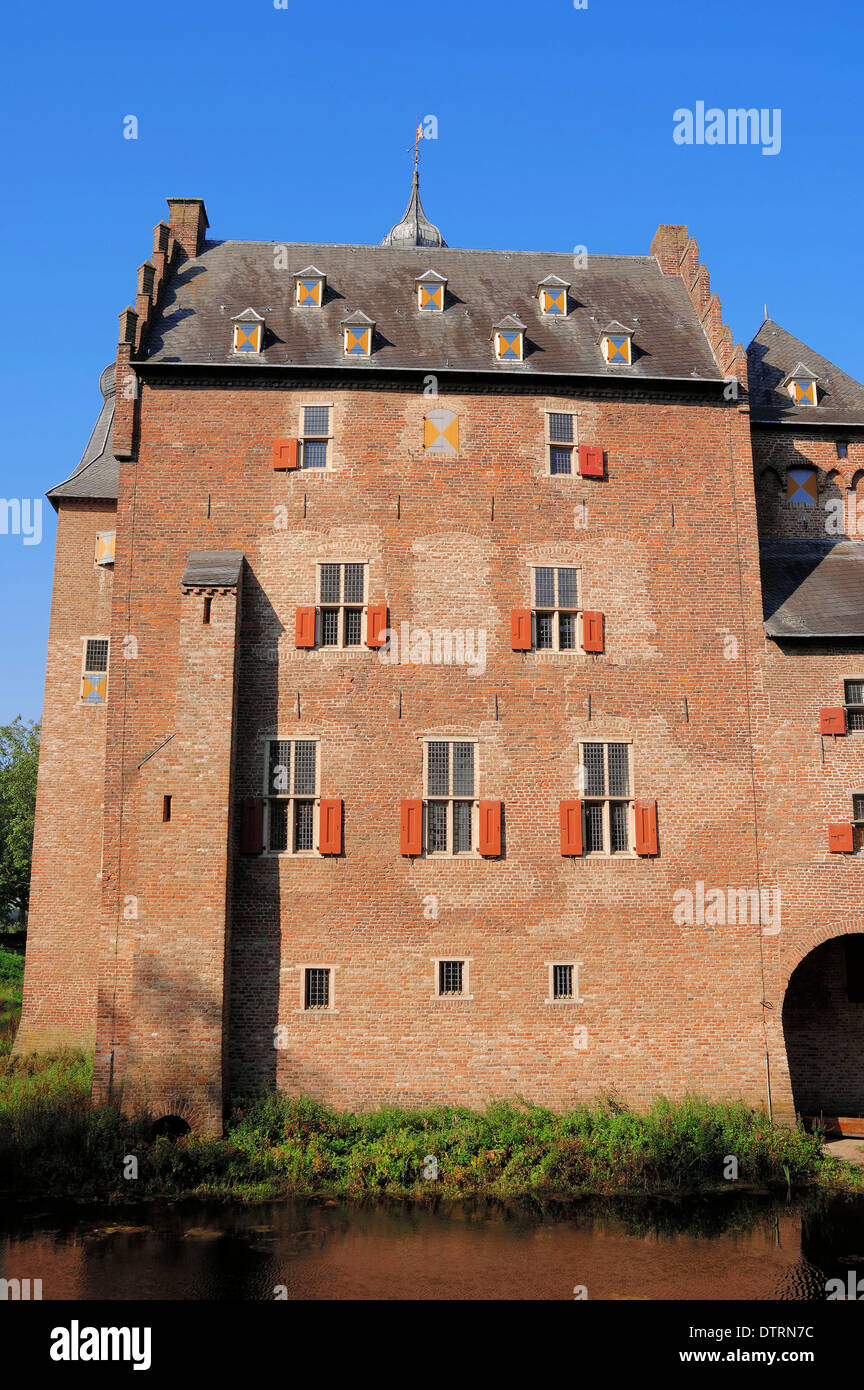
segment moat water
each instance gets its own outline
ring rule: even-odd
[[[42,1300],[148,1299],[227,1300],[314,1300],[367,1299],[460,1300],[495,1299],[570,1300],[579,1295],[598,1300],[826,1300],[827,1280],[864,1274],[864,1199],[820,1196],[786,1203],[740,1194],[722,1198],[648,1199],[608,1202],[465,1202],[434,1207],[400,1204],[353,1205],[320,1200],[221,1205],[190,1203],[95,1207],[43,1204],[0,1208],[0,1277],[41,1280]]]

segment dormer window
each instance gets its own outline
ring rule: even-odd
[[[601,332],[598,339],[606,363],[610,365],[632,365],[632,338],[634,330],[616,321],[611,321]]]
[[[447,279],[433,270],[429,270],[415,279],[418,307],[421,311],[432,312],[442,312],[444,308],[444,302]]]
[[[375,323],[361,311],[358,310],[342,321],[343,335],[343,346],[345,354],[357,357],[369,357],[371,354]]]
[[[787,375],[782,384],[787,390],[795,405],[806,406],[816,406],[818,402],[817,387],[818,377],[804,364],[799,362],[793,370]]]
[[[295,302],[298,307],[321,308],[326,287],[326,275],[314,266],[311,265],[296,273],[294,278],[295,288]]]
[[[524,340],[525,326],[515,315],[508,315],[493,327],[493,338],[496,361],[507,362],[513,362],[522,361],[524,356]]]
[[[233,317],[233,352],[258,353],[262,350],[265,319],[250,307],[244,312]]]
[[[563,317],[567,315],[568,309],[568,298],[569,284],[555,275],[549,275],[538,284],[537,291],[541,312],[544,316],[555,317]]]

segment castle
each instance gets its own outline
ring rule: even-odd
[[[864,1110],[864,913],[860,854],[864,816],[864,543],[857,524],[864,493],[864,387],[767,317],[747,351],[735,343],[686,227],[661,225],[643,256],[453,249],[423,213],[416,173],[407,212],[378,246],[211,241],[202,200],[171,198],[120,324],[117,359],[101,376],[102,409],[79,467],[47,495],[59,514],[20,1052],[73,1045],[95,1051],[95,1093],[219,1134],[228,1097],[278,1089],[352,1107],[517,1097],[558,1107],[608,1092],[637,1105],[660,1093],[739,1097],[780,1117]]]

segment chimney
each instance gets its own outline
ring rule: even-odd
[[[205,232],[209,225],[203,200],[198,198],[188,199],[168,198],[170,232],[186,253],[189,258],[197,257],[203,243]]]
[[[664,274],[677,274],[688,243],[688,228],[681,224],[660,224],[651,243],[649,254],[656,257]]]

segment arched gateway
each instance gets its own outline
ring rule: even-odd
[[[805,1116],[823,1116],[831,1118],[864,1116],[864,931],[834,936],[815,946],[801,959],[789,978],[783,1002],[782,1026],[795,1112]],[[856,1131],[864,1134],[864,1119]]]

